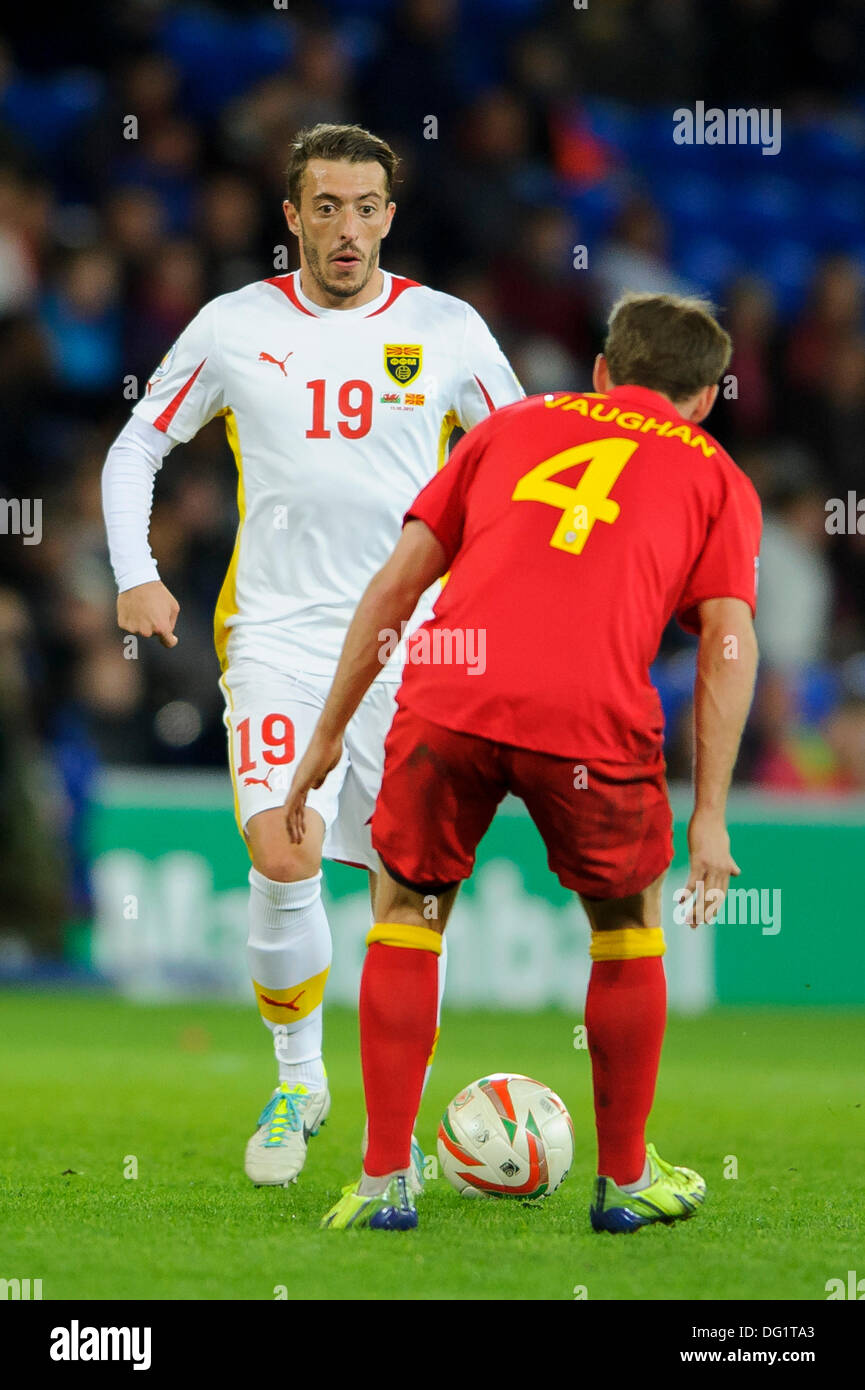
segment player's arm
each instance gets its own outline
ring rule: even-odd
[[[118,587],[117,612],[118,626],[124,631],[145,637],[156,636],[165,647],[177,645],[174,629],[180,605],[161,580],[148,543],[149,523],[156,475],[174,442],[152,425],[133,416],[108,451],[102,475],[103,512],[110,556]]]
[[[344,730],[383,664],[383,642],[393,633],[400,633],[426,589],[448,569],[448,558],[444,547],[424,520],[409,519],[389,560],[371,580],[360,601],[346,635],[333,683],[307,750],[296,770],[286,802],[286,822],[292,843],[301,843],[305,832],[304,808],[307,791],[320,786],[327,774],[340,760]]]
[[[761,506],[756,491],[746,477],[733,467],[723,471],[724,492],[709,524],[702,549],[684,585],[676,608],[678,620],[686,631],[698,634],[699,642],[694,697],[695,750],[695,804],[688,831],[690,866],[686,895],[695,893],[702,883],[707,908],[704,920],[712,922],[727,890],[730,876],[741,872],[731,857],[726,821],[726,800],[745,722],[752,698],[757,662],[757,646],[752,620],[756,609],[758,560],[762,523]],[[685,911],[692,925],[700,924],[694,901]]]
[[[493,411],[523,398],[524,392],[510,364],[485,322],[475,310],[466,304],[466,315],[460,361],[460,375],[457,383],[454,407],[461,426],[467,431],[486,419]]]
[[[217,335],[218,309],[214,300],[197,314],[156,369],[141,400],[134,407],[132,416],[109,450],[102,476],[103,511],[111,561],[118,587],[117,615],[119,628],[144,637],[157,636],[165,647],[177,645],[174,629],[180,605],[161,580],[149,547],[148,536],[155,480],[164,459],[176,443],[189,441],[223,406]]]
[[[726,894],[730,876],[739,876],[740,870],[732,858],[726,822],[727,797],[754,689],[758,657],[757,643],[749,603],[737,598],[714,598],[698,604],[700,628],[694,696],[694,765],[695,803],[688,830],[690,873],[686,891],[693,894],[701,881],[709,906],[705,918],[712,920],[723,897],[709,897],[710,892]]]

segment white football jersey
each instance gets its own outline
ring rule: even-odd
[[[411,502],[446,459],[447,441],[455,425],[466,429],[523,394],[509,364],[481,318],[469,305],[451,296],[385,272],[383,290],[377,300],[350,310],[326,310],[306,299],[296,272],[252,284],[206,303],[159,365],[133,412],[177,442],[186,442],[213,416],[223,415],[238,470],[239,524],[235,548],[217,606],[214,637],[222,666],[250,657],[287,672],[332,673],[351,617],[369,580],[390,555]],[[410,627],[429,617],[439,584],[423,597]],[[382,675],[399,680],[402,655],[397,651]]]

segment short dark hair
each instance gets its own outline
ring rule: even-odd
[[[614,305],[610,313],[604,352],[612,382],[616,385],[638,385],[663,393],[674,402],[685,401],[706,386],[716,384],[729,363],[732,353],[732,341],[715,316],[714,306],[706,299],[674,295],[626,292]]]
[[[386,142],[359,125],[320,123],[310,128],[301,130],[292,143],[286,171],[287,196],[296,209],[300,207],[303,177],[309,159],[341,160],[356,163],[376,161],[384,168],[386,197],[390,199],[396,169],[399,162],[398,157]]]

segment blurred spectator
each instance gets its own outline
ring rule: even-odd
[[[849,695],[817,728],[804,723],[797,709],[793,685],[781,672],[763,673],[759,684],[755,714],[765,733],[763,750],[755,769],[755,779],[761,787],[775,792],[824,794],[849,794],[865,790],[865,699]]]
[[[846,697],[838,707],[829,717],[826,724],[826,738],[835,757],[840,783],[851,792],[865,792],[865,698],[851,695]]]
[[[202,189],[198,222],[201,242],[206,247],[207,281],[209,296],[230,292],[258,278],[262,263],[260,240],[261,224],[261,209],[256,187],[239,175],[226,173],[213,176]]]
[[[512,332],[541,336],[554,340],[570,355],[590,364],[593,356],[586,291],[583,287],[587,271],[575,267],[574,245],[579,239],[574,222],[558,207],[544,206],[531,209],[520,218],[520,244],[503,255],[495,267],[498,319],[506,323]]]
[[[93,111],[70,154],[80,190],[90,200],[95,202],[108,183],[113,184],[124,174],[127,160],[135,154],[142,134],[154,131],[172,116],[176,108],[180,85],[179,75],[171,60],[156,51],[139,55],[118,66],[106,99]],[[135,182],[124,177],[123,182]]]
[[[151,259],[140,284],[136,306],[134,334],[135,362],[143,371],[148,377],[182,330],[196,314],[204,299],[205,277],[202,249],[197,242],[179,240],[165,243]]]
[[[512,366],[527,395],[538,394],[548,391],[562,391],[573,390],[585,371],[560,343],[551,337],[520,337],[511,356]]]
[[[190,228],[199,167],[201,136],[191,121],[173,116],[167,116],[155,124],[139,126],[137,140],[128,142],[125,157],[115,159],[115,176],[121,184],[145,187],[158,197],[163,207],[168,230],[174,234],[186,233]]]
[[[60,949],[62,928],[70,905],[65,895],[66,880],[63,845],[64,811],[59,784],[52,780],[50,765],[39,743],[32,718],[30,677],[27,668],[27,649],[34,637],[25,602],[8,588],[0,589],[0,835],[4,852],[0,855],[0,956],[12,949],[56,954]]]
[[[446,176],[451,223],[455,240],[452,252],[461,258],[479,250],[488,257],[514,254],[522,231],[515,211],[532,189],[531,121],[528,107],[520,95],[505,88],[487,90],[467,111],[461,131],[458,161]]]
[[[394,13],[387,17],[387,38],[369,63],[363,79],[363,104],[370,126],[392,128],[396,119],[406,144],[418,146],[424,142],[424,121],[432,115],[442,128],[437,134],[453,145],[453,124],[474,87],[469,81],[468,46],[460,33],[460,6],[457,0],[399,0]],[[431,141],[434,154],[439,146]]]
[[[293,74],[298,87],[296,118],[300,125],[307,126],[322,122],[345,122],[353,120],[350,97],[351,70],[347,52],[335,33],[319,29],[307,31],[300,45]]]
[[[827,378],[829,365],[838,344],[863,328],[863,270],[856,262],[846,256],[834,256],[825,261],[818,271],[806,310],[792,331],[787,357],[787,371],[792,387],[816,395]]]
[[[117,260],[107,249],[96,247],[74,254],[43,299],[40,316],[51,349],[59,386],[71,395],[106,392],[119,378],[121,371],[122,323]]]
[[[779,393],[777,324],[772,290],[766,283],[753,277],[742,277],[734,282],[725,297],[726,312],[725,325],[733,340],[733,354],[728,371],[732,378],[733,390],[728,389],[726,376],[713,411],[711,429],[717,430],[721,421],[728,432],[732,449],[768,438],[777,426],[777,401]]]
[[[0,318],[27,309],[34,299],[37,285],[37,267],[27,233],[25,191],[21,179],[10,169],[0,169]]]
[[[817,400],[813,401],[807,424],[803,430],[821,452],[829,478],[835,490],[843,494],[849,489],[861,489],[863,478],[862,462],[865,457],[865,333],[844,331],[826,345],[823,367],[817,383]]]
[[[791,479],[776,496],[774,509],[765,516],[760,556],[759,585],[756,627],[762,662],[768,667],[781,671],[796,671],[819,660],[826,654],[832,613],[833,589],[830,570],[824,554],[828,539],[825,527],[826,516],[823,496],[819,488],[804,479]]]
[[[126,187],[110,195],[104,207],[104,220],[106,236],[117,256],[124,276],[124,288],[127,293],[134,291],[137,277],[157,246],[163,240],[165,233],[164,211],[158,197],[143,188]]]
[[[676,274],[669,264],[666,231],[663,219],[657,208],[644,196],[634,196],[627,203],[614,226],[611,240],[595,260],[594,269],[600,313],[605,317],[613,303],[623,291],[692,294],[697,288]]]

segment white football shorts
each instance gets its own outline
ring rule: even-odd
[[[235,796],[235,814],[242,834],[254,814],[283,805],[298,762],[306,750],[330,686],[330,678],[306,674],[295,678],[265,664],[245,659],[227,667],[219,683],[226,701],[224,720],[228,733],[228,755]],[[381,681],[373,684],[347,727],[342,758],[318,789],[309,790],[306,804],[321,815],[326,828],[323,857],[377,870],[378,858],[372,847],[370,823],[381,781],[384,757],[384,742],[396,709],[397,682]]]

